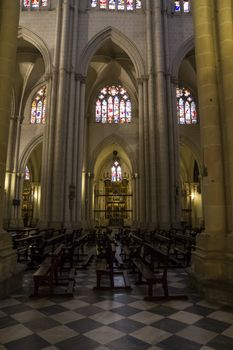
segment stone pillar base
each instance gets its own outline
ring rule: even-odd
[[[197,236],[197,246],[196,250],[193,254],[192,262],[192,266],[190,270],[190,274],[193,281],[198,290],[203,293],[205,298],[210,301],[214,301],[223,304],[233,304],[233,235],[213,234],[204,233]]]
[[[0,232],[0,298],[7,295],[14,290],[20,287],[22,279],[22,273],[23,269],[17,266],[17,257],[16,253],[12,248],[12,240],[9,234],[4,232]]]

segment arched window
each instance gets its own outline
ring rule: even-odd
[[[22,8],[25,9],[36,9],[43,8],[41,9],[45,8],[48,8],[49,4],[49,0],[22,0]]]
[[[196,124],[198,123],[197,114],[196,102],[195,101],[189,90],[188,90],[184,88],[177,88],[176,90],[177,104],[177,112],[178,124]]]
[[[43,86],[35,95],[31,105],[31,114],[30,123],[33,124],[45,124],[46,104],[46,86]]]
[[[122,174],[121,167],[118,161],[116,160],[115,160],[113,165],[111,169],[111,174],[112,174],[111,178],[113,182],[120,182],[122,179]]]
[[[31,174],[29,169],[27,165],[26,164],[24,175],[24,179],[27,180],[31,180]]]
[[[174,12],[177,13],[190,13],[190,0],[180,0],[178,1],[173,1],[174,5],[173,4],[174,8]]]
[[[104,10],[111,10],[130,11],[137,10],[142,8],[142,1],[140,0],[91,0],[91,7],[94,8],[98,8]]]
[[[112,123],[131,123],[131,116],[132,112],[131,103],[129,96],[126,90],[120,85],[113,85],[111,86],[107,86],[102,89],[99,93],[96,102],[95,118],[96,122],[105,124],[107,123],[111,124]]]

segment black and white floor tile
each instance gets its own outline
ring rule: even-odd
[[[189,296],[187,301],[175,300],[152,302],[143,301],[143,297],[146,293],[146,287],[134,285],[136,275],[130,275],[132,286],[132,291],[111,292],[107,291],[92,291],[96,280],[95,271],[95,262],[85,271],[77,270],[75,295],[73,298],[59,297],[30,298],[32,287],[32,272],[25,273],[24,282],[21,290],[0,301],[0,350],[92,350],[209,350],[233,350],[233,309],[210,304],[205,301],[188,287],[188,276],[184,270],[171,270],[168,275],[169,285],[171,293],[185,293]],[[158,288],[158,293],[162,291]]]

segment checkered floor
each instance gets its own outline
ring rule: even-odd
[[[23,286],[21,290],[5,299],[0,300],[0,350],[39,350],[43,349],[50,350],[90,350],[94,349],[103,350],[144,350],[148,349],[153,350],[209,350],[213,349],[220,350],[233,350],[233,309],[221,307],[207,303],[188,287],[188,277],[183,270],[170,270],[168,276],[170,293],[188,293],[188,301],[181,301],[175,300],[155,302],[147,302],[143,300],[146,290],[146,286],[134,286],[136,275],[129,275],[132,283],[132,291],[123,291],[115,293],[108,291],[92,291],[96,281],[95,270],[95,263],[94,261],[87,271],[77,270],[75,298],[57,297],[30,298],[32,284],[31,271],[25,274]]]

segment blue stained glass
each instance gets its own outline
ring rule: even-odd
[[[176,1],[174,2],[175,4],[175,12],[180,12],[181,10],[181,8],[180,1]]]

